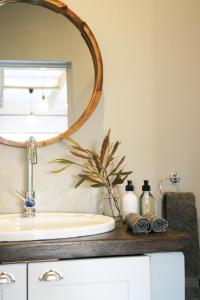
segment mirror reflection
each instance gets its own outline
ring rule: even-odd
[[[23,141],[27,139],[27,136],[34,136],[36,140],[46,140],[66,130],[68,123],[67,78],[68,80],[67,71],[70,66],[64,63],[49,62],[48,64],[43,62],[24,62],[11,61],[7,62],[0,62],[0,79],[1,85],[0,108],[0,116],[1,120],[0,125],[0,135],[9,140],[14,140]],[[14,131],[13,128],[13,124],[15,124]]]
[[[0,136],[10,140],[23,142],[27,140],[30,135],[35,136],[37,141],[46,140],[67,130],[81,116],[85,109],[92,94],[94,83],[94,69],[91,55],[83,38],[78,30],[67,18],[48,9],[39,6],[22,3],[12,3],[1,6],[0,10],[0,36],[1,40],[0,55]]]

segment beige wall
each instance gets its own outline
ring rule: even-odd
[[[200,122],[199,118],[200,106],[199,72],[200,60],[199,52],[200,44],[200,0],[125,0],[68,0],[66,4],[88,23],[96,37],[102,52],[104,67],[104,84],[102,100],[95,113],[88,122],[74,137],[88,145],[98,144],[102,137],[102,132],[111,127],[113,138],[122,140],[120,151],[127,156],[127,168],[134,171],[132,175],[138,194],[141,190],[142,180],[148,178],[151,182],[152,190],[160,207],[160,195],[158,189],[158,184],[161,177],[166,176],[172,171],[178,171],[181,175],[180,191],[193,191],[197,197],[197,205],[200,211],[199,196],[199,190],[200,168],[199,164],[200,148],[199,136]],[[35,187],[38,197],[38,210],[94,210],[93,190],[85,188],[75,192],[73,188],[73,177],[67,172],[56,175],[49,174],[50,166],[46,163],[53,158],[62,156],[65,152],[65,147],[62,143],[39,149],[39,162],[35,169]],[[25,155],[23,150],[0,146],[0,212],[10,212],[19,211],[19,202],[14,193],[15,189],[22,191],[26,190],[24,177]]]

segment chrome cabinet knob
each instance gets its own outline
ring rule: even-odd
[[[10,274],[2,272],[1,274],[0,272],[0,285],[5,284],[13,284],[15,281],[14,277]]]
[[[41,275],[39,279],[41,281],[46,281],[44,282],[51,281],[59,281],[63,279],[62,275],[58,272],[54,270],[50,270],[46,272]]]

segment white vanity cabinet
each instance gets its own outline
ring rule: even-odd
[[[68,299],[75,300],[175,300],[185,300],[184,283],[184,257],[182,252],[170,252],[168,253],[157,253],[142,255],[114,257],[74,259],[34,262],[0,265],[0,300],[56,300],[64,300]]]
[[[114,300],[150,300],[150,276],[149,257],[141,256],[135,256],[133,257],[97,258],[95,259],[81,259],[62,261],[48,262],[30,263],[28,266],[28,272],[29,276],[28,281],[28,300],[41,300],[45,299],[52,300],[56,299],[61,300],[71,299],[76,300]]]
[[[24,263],[20,264],[16,264],[0,265],[0,300],[12,300],[16,299],[21,300],[27,300],[27,265]]]

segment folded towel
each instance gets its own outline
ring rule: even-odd
[[[147,233],[151,231],[151,227],[150,223],[147,219],[136,213],[129,213],[125,218],[125,222],[130,229],[135,233]]]
[[[150,222],[152,231],[154,232],[161,233],[166,231],[168,226],[168,221],[163,218],[159,217],[158,217],[155,215],[144,215],[144,219],[145,218]]]
[[[195,204],[195,197],[193,193],[182,193],[170,192],[164,194],[163,201],[163,215],[168,221],[170,228],[178,230],[183,231],[189,232],[190,236],[190,240],[189,240],[187,249],[184,252],[185,257],[186,277],[193,277],[199,278],[200,270],[199,261],[200,263],[199,250],[198,233],[197,216],[197,212]]]

